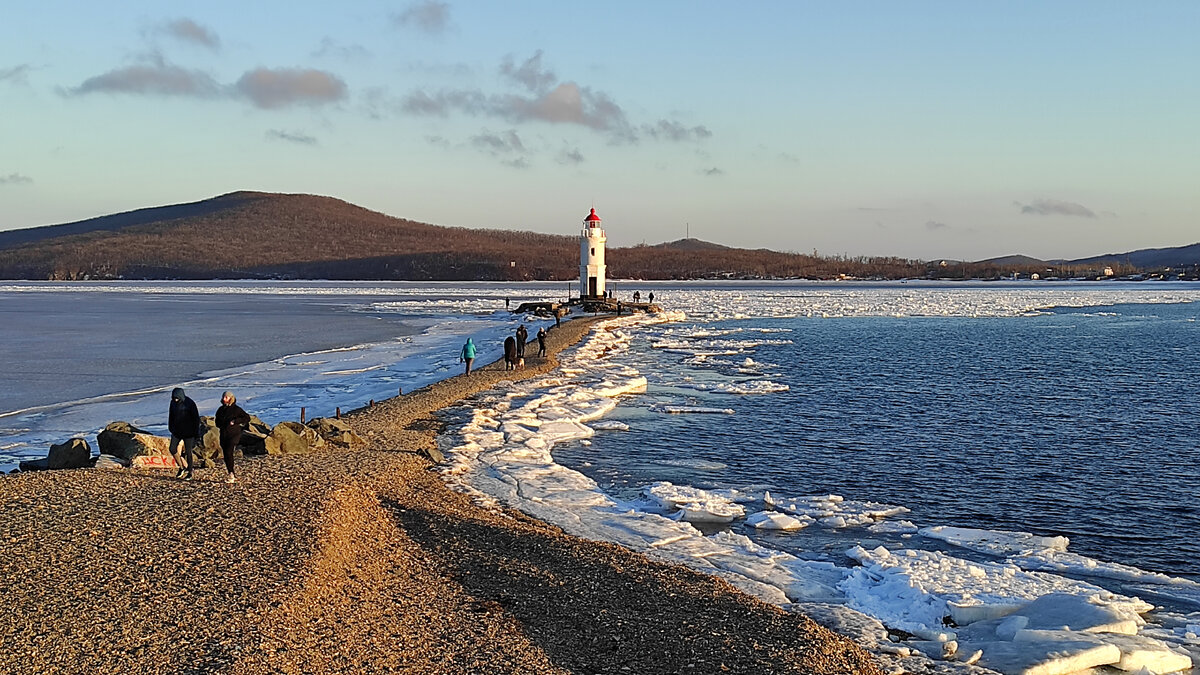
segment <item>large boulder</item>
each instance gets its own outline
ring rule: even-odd
[[[47,469],[71,469],[91,466],[92,459],[90,446],[84,438],[72,438],[66,442],[51,446],[47,459]]]
[[[300,423],[284,421],[278,424],[273,428],[266,444],[268,454],[307,454],[324,445],[325,441],[315,430]]]
[[[221,451],[219,431],[215,425],[214,418],[210,416],[201,417],[201,435],[193,454],[196,464],[196,468],[209,468],[219,465],[223,460]]]
[[[307,426],[312,429],[325,441],[344,448],[357,449],[365,446],[367,442],[355,433],[349,425],[340,419],[332,418],[315,418],[308,422]]]
[[[250,414],[250,421],[243,433],[238,446],[245,455],[253,456],[258,455],[273,454],[268,446],[273,444],[269,441],[273,429],[256,416]]]
[[[170,439],[153,435],[126,422],[119,421],[108,424],[96,437],[101,454],[112,455],[130,461],[134,467],[157,468],[175,468],[175,463],[168,450]]]

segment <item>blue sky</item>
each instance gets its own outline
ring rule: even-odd
[[[44,0],[6,7],[0,26],[0,230],[54,224],[148,206],[194,201],[241,189],[330,195],[390,215],[443,225],[509,228],[573,235],[594,204],[613,244],[660,243],[690,235],[727,245],[830,254],[976,259],[1013,253],[1067,258],[1200,242],[1200,2],[605,2],[306,2],[89,2]]]

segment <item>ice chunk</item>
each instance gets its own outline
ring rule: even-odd
[[[679,505],[678,518],[687,522],[726,523],[732,522],[735,518],[743,516],[745,512],[741,505],[720,499],[715,499],[696,502],[683,503]]]
[[[1157,675],[1181,671],[1191,668],[1193,662],[1191,657],[1186,653],[1174,650],[1161,641],[1146,637],[1134,635],[1105,635],[1102,640],[1121,649],[1121,659],[1114,665],[1118,669],[1129,672],[1144,672]]]
[[[765,502],[779,510],[816,519],[823,527],[840,528],[870,525],[883,518],[909,512],[906,507],[889,505],[873,502],[846,500],[838,495],[807,496],[791,498],[777,498],[767,493],[764,497]]]
[[[795,517],[774,511],[762,511],[751,515],[746,520],[746,524],[758,529],[777,530],[799,530],[811,524],[814,520],[806,516]]]
[[[867,527],[867,531],[877,534],[909,534],[918,532],[918,527],[910,521],[906,520],[900,520],[898,521],[884,521],[876,522]]]
[[[734,409],[695,406],[675,405],[663,405],[659,406],[654,406],[650,409],[671,414],[735,414]]]
[[[1088,637],[1062,631],[1060,636],[1017,642],[1002,641],[970,643],[959,643],[959,654],[969,654],[977,650],[982,650],[982,656],[976,664],[1009,675],[1067,675],[1095,667],[1119,663],[1122,655],[1119,647]]]
[[[879,618],[889,625],[914,633],[940,629],[954,602],[961,607],[973,605],[1023,605],[1048,593],[1066,593],[1094,598],[1090,602],[1111,606],[1122,612],[1140,613],[1151,609],[1150,605],[1138,599],[1113,594],[1097,586],[1049,574],[1022,571],[1010,565],[969,561],[937,552],[912,550],[891,551],[881,546],[870,552],[857,545],[846,554],[861,563],[862,567],[852,569],[847,578],[839,587],[847,595],[850,606]]]
[[[941,526],[922,528],[918,533],[922,536],[941,540],[954,545],[980,552],[1001,556],[1037,549],[1041,550],[1066,551],[1069,541],[1067,537],[1059,536],[1047,537],[1021,532]]]
[[[1200,592],[1200,584],[1190,580],[1147,571],[1134,567],[1117,563],[1101,561],[1075,553],[1057,549],[1044,549],[1042,550],[1028,551],[1009,557],[1010,561],[1024,569],[1058,572],[1065,572],[1132,582],[1177,586],[1196,592]]]
[[[630,429],[629,425],[619,421],[611,420],[601,420],[592,422],[588,425],[594,429],[599,430],[626,431]]]

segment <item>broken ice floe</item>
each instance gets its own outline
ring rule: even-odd
[[[643,493],[665,509],[678,509],[671,517],[689,522],[728,523],[737,518],[745,515],[745,508],[740,504],[735,502],[728,494],[724,495],[688,486],[678,486],[668,482],[659,482],[646,487]]]
[[[807,516],[792,516],[776,511],[762,511],[753,514],[746,519],[746,524],[757,529],[770,530],[800,530],[816,521]]]
[[[869,525],[884,518],[910,512],[906,507],[864,501],[846,500],[838,495],[808,496],[789,498],[776,498],[768,492],[764,496],[765,504],[779,510],[812,518],[820,525],[832,528],[845,528]]]

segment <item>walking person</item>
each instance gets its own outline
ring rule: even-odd
[[[512,336],[507,336],[504,342],[504,350],[505,370],[507,371],[515,369],[517,359],[516,352],[516,339]]]
[[[178,467],[176,479],[192,480],[194,465],[194,450],[201,435],[200,426],[200,418],[197,407],[193,400],[186,396],[183,388],[176,388],[172,391],[168,417],[168,427],[170,434],[169,451]]]
[[[472,364],[476,356],[476,348],[470,337],[468,337],[460,353],[460,362],[465,362],[465,375],[470,375]]]
[[[518,328],[516,332],[516,355],[518,359],[522,359],[524,356],[525,347],[528,337],[528,332],[523,322]]]
[[[545,327],[540,327],[536,336],[538,341],[539,347],[538,356],[544,358],[547,354],[546,342],[547,332]]]
[[[633,295],[634,302],[636,303],[640,302],[641,296],[640,291],[635,291]]]
[[[234,470],[234,459],[233,454],[241,439],[243,431],[250,422],[250,417],[243,409],[236,404],[236,398],[231,391],[225,391],[222,396],[222,405],[215,413],[215,424],[220,432],[220,442],[224,460],[228,474],[226,483],[233,483],[237,481]]]
[[[650,291],[648,298],[649,305],[654,303],[654,293]]]

